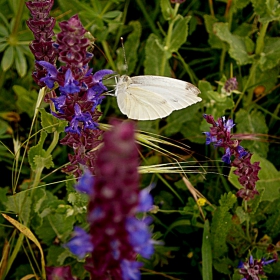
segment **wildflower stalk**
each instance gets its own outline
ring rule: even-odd
[[[19,28],[22,17],[24,5],[25,5],[25,0],[21,0],[18,2],[17,9],[18,7],[17,11],[14,24],[13,23],[13,27],[10,37],[15,37],[18,31],[18,27]]]

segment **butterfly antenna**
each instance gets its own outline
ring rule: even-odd
[[[121,38],[120,38],[123,51],[124,59],[125,64],[126,74],[128,73],[128,66],[126,56],[124,45],[123,40],[124,40],[122,36]]]

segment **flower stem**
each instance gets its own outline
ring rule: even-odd
[[[156,26],[152,20],[149,14],[146,10],[146,8],[142,0],[136,0],[137,3],[145,18],[145,19],[147,22],[152,31],[155,35],[160,36],[158,29],[157,30]]]

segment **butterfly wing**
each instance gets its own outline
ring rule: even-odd
[[[173,110],[177,110],[182,109],[201,101],[202,99],[197,95],[200,93],[199,89],[190,83],[184,81],[171,78],[167,77],[146,75],[148,76],[141,76],[131,77],[133,85],[137,85],[146,90],[151,91],[155,91],[159,93],[162,97],[166,99],[168,103],[173,109]]]
[[[141,88],[132,85],[127,88],[125,92],[118,92],[117,99],[118,105],[122,113],[126,115],[131,119],[142,120],[152,120],[165,117],[169,115],[173,110],[172,108],[163,97],[153,91]]]
[[[168,116],[172,111],[182,109],[202,100],[197,96],[200,92],[196,87],[189,83],[179,80],[166,77],[156,76],[148,76],[138,76],[134,77],[122,76],[117,84],[116,93],[118,105],[122,113],[132,119],[143,120],[152,120]]]

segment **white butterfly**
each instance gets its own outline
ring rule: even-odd
[[[117,102],[121,112],[126,115],[131,119],[140,120],[153,120],[165,117],[171,114],[175,110],[183,109],[202,100],[201,98],[197,96],[200,92],[198,88],[187,82],[167,77],[159,76],[153,76],[149,75],[130,77],[126,75],[122,75],[119,79],[116,85],[115,94],[117,98]]]

